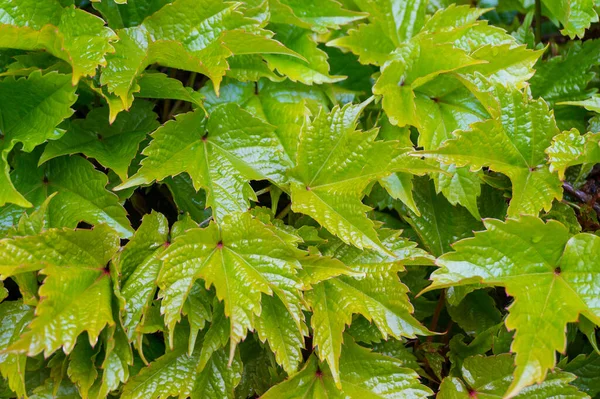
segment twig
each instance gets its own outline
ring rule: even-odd
[[[577,199],[582,203],[589,204],[593,199],[591,196],[583,191],[574,188],[571,184],[567,182],[563,182],[562,186],[565,192],[566,192]],[[600,215],[600,204],[594,203],[592,206],[598,215]]]

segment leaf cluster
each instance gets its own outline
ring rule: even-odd
[[[0,0],[0,397],[13,398],[355,398],[600,398],[600,359],[596,328],[600,325],[600,124],[598,13],[593,0],[508,0],[471,2],[444,0],[83,0]]]

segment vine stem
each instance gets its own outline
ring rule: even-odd
[[[582,191],[575,188],[568,182],[563,182],[562,186],[565,192],[576,198],[581,202],[587,204],[591,203],[593,198],[588,194]],[[600,204],[594,203],[592,207],[599,216],[600,214]]]
[[[199,227],[203,227],[203,226],[208,224],[213,218],[213,216],[211,216],[209,217],[200,223],[199,222]]]
[[[283,219],[289,212],[291,208],[291,201],[276,217],[276,219]]]
[[[271,186],[269,186],[267,187],[262,189],[256,192],[256,196],[258,197],[258,196],[262,195],[271,191]]]
[[[446,289],[442,290],[435,309],[429,329],[431,331],[435,331],[436,328],[438,323],[441,312],[444,307],[445,303],[445,293]],[[427,342],[432,342],[434,336],[428,336],[427,338]]]
[[[542,17],[541,0],[535,0],[535,40],[536,44],[540,43],[541,41],[541,33]]]

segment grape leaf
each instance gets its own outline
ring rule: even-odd
[[[312,355],[302,370],[287,380],[271,388],[262,398],[267,399],[290,399],[302,397],[321,398],[343,398],[364,396],[369,397],[392,398],[402,397],[425,398],[432,394],[430,390],[418,382],[417,374],[413,370],[403,367],[400,361],[392,358],[371,352],[355,343],[348,336],[340,361],[341,391],[337,386],[330,371],[325,363],[319,363],[316,357]]]
[[[595,74],[589,70],[600,62],[599,49],[600,51],[600,40],[591,40],[583,42],[574,42],[572,46],[567,53],[562,56],[553,57],[544,62],[540,62],[536,67],[536,72],[530,81],[532,94],[535,98],[540,97],[551,104],[563,101],[575,101],[584,99],[594,92],[592,89],[585,89],[588,84],[593,78]],[[563,71],[569,71],[568,75]]]
[[[600,112],[600,97],[596,95],[579,101],[562,101],[556,105],[571,105],[584,107],[587,110],[592,111],[598,113]]]
[[[457,70],[472,65],[480,64],[481,62],[471,57],[465,52],[454,48],[453,44],[439,44],[430,39],[424,39],[404,44],[395,51],[392,58],[382,68],[382,73],[373,87],[373,94],[383,95],[383,107],[392,123],[399,126],[410,125],[421,127],[416,113],[415,91],[419,86],[432,80],[439,75]],[[437,57],[437,55],[444,52],[449,56]]]
[[[226,213],[246,210],[249,206],[248,198],[256,200],[248,181],[267,179],[279,182],[284,179],[286,164],[281,145],[273,132],[274,128],[233,104],[227,104],[213,110],[208,118],[201,109],[177,116],[175,121],[168,122],[152,134],[153,142],[141,153],[147,157],[141,162],[141,167],[137,173],[115,189],[119,190],[163,179],[168,176],[174,176],[186,171],[190,176],[196,190],[203,188],[207,191],[207,204],[212,208],[215,219],[220,220]]]
[[[325,92],[316,86],[308,86],[288,81],[273,83],[262,80],[256,86],[252,84],[236,82],[226,79],[221,87],[220,96],[217,97],[210,87],[205,87],[200,91],[205,97],[205,105],[209,110],[221,104],[232,102],[237,104],[249,112],[276,127],[275,132],[291,162],[295,160],[300,132],[305,119],[306,107],[317,113],[319,106],[328,107],[330,102]]]
[[[111,326],[104,330],[102,335],[104,350],[104,358],[101,365],[102,371],[101,378],[96,379],[95,383],[91,388],[91,397],[100,398],[106,397],[108,393],[119,388],[120,384],[128,381],[130,374],[130,367],[133,363],[133,355],[126,335],[119,322],[117,321],[114,326]],[[113,314],[117,310],[113,307]]]
[[[119,41],[114,44],[115,53],[107,57],[107,65],[101,77],[102,84],[108,86],[109,91],[120,97],[125,108],[129,108],[133,99],[133,94],[140,89],[136,81],[139,74],[149,65],[155,63],[200,73],[209,77],[213,82],[217,92],[222,78],[228,68],[227,58],[235,54],[277,53],[298,56],[294,52],[266,36],[269,32],[260,29],[257,21],[246,17],[238,10],[240,3],[215,2],[204,0],[201,7],[196,0],[177,0],[163,7],[147,18],[138,26],[118,30]],[[199,31],[196,26],[204,26]]]
[[[33,205],[39,206],[51,195],[56,193],[54,200],[50,202],[46,213],[48,227],[64,227],[75,228],[80,221],[84,221],[90,224],[106,223],[125,238],[130,237],[133,232],[125,210],[119,202],[118,197],[105,189],[108,179],[102,172],[95,170],[92,164],[79,156],[61,157],[51,160],[37,168],[38,153],[25,154],[17,159],[14,171],[11,176],[16,186]]]
[[[357,0],[356,3],[361,10],[369,13],[369,23],[360,25],[355,29],[349,30],[348,35],[340,37],[329,42],[328,45],[346,48],[358,55],[361,63],[371,63],[377,65],[382,65],[389,59],[389,55],[402,43],[406,42],[422,29],[425,22],[426,1],[418,0],[411,0],[399,3],[389,0],[379,2],[370,0]]]
[[[298,81],[307,85],[338,82],[345,78],[342,76],[333,76],[329,75],[329,65],[327,62],[327,54],[322,50],[317,47],[317,43],[312,32],[308,30],[289,25],[278,25],[272,27],[276,33],[275,38],[287,47],[303,57],[299,58],[291,55],[279,54],[266,54],[264,57],[270,68],[275,70],[284,75],[294,82]]]
[[[120,286],[119,294],[123,301],[121,305],[123,312],[123,326],[129,339],[133,339],[136,328],[155,295],[156,289],[156,281],[161,265],[159,257],[168,245],[168,224],[166,218],[161,214],[153,212],[142,219],[142,224],[128,243],[119,253],[113,262],[120,274]]]
[[[151,15],[160,9],[165,5],[170,3],[174,0],[104,0],[92,3],[93,7],[100,12],[111,28],[116,29],[131,27],[141,24],[145,18]]]
[[[350,243],[360,248],[383,248],[374,229],[373,222],[363,214],[369,208],[360,202],[367,186],[372,182],[398,171],[412,172],[421,174],[432,169],[427,164],[416,158],[410,156],[412,148],[402,147],[399,141],[374,141],[377,134],[376,129],[365,132],[354,131],[360,113],[370,103],[370,99],[359,105],[347,105],[341,108],[335,107],[329,114],[322,110],[310,123],[305,124],[300,135],[295,167],[292,171],[291,193],[292,209],[310,216],[345,242]]]
[[[600,163],[600,134],[596,133],[588,133],[582,136],[577,129],[571,129],[570,131],[566,131],[554,136],[552,144],[546,151],[549,157],[550,171],[557,171],[561,180],[565,179],[565,171],[567,167],[582,164],[591,164]]]
[[[205,282],[207,287],[215,285],[217,297],[225,302],[225,314],[230,320],[230,331],[232,354],[236,344],[246,336],[246,330],[254,327],[255,323],[254,319],[261,315],[261,294],[276,295],[293,318],[299,330],[303,331],[302,325],[303,321],[299,300],[299,290],[303,286],[295,274],[300,265],[298,258],[302,253],[295,248],[294,241],[286,241],[271,228],[246,213],[228,215],[220,223],[219,227],[214,223],[203,229],[191,229],[176,239],[161,256],[163,267],[159,275],[158,282],[166,324],[171,331],[179,319],[181,309],[194,281],[201,277]]]
[[[3,320],[0,330],[0,349],[2,352],[0,355],[0,372],[4,378],[8,380],[8,384],[11,390],[20,396],[25,396],[27,391],[25,377],[25,372],[27,359],[25,355],[16,353],[7,353],[6,350],[12,344],[18,340],[19,336],[23,333],[33,317],[33,308],[19,301],[8,301],[0,304],[0,314]]]
[[[579,37],[583,37],[585,30],[589,28],[592,22],[598,22],[598,16],[594,6],[594,2],[587,0],[541,0],[548,10],[563,26],[562,33],[572,38]]]
[[[391,255],[385,255],[373,250],[362,251],[356,248],[348,246],[337,240],[332,240],[323,249],[324,254],[339,259],[352,270],[356,272],[355,276],[340,276],[331,278],[313,285],[313,289],[305,294],[307,300],[313,311],[311,322],[313,330],[313,341],[320,359],[327,362],[334,380],[339,386],[340,380],[340,369],[339,360],[342,349],[343,332],[346,325],[351,325],[353,314],[359,313],[375,324],[384,338],[391,336],[398,339],[403,336],[412,337],[429,334],[428,330],[419,323],[411,314],[414,310],[407,297],[408,288],[398,280],[397,272],[404,270],[403,264],[430,264],[432,258],[422,250],[415,248],[415,244],[398,238],[397,234],[385,231],[381,241]],[[310,274],[312,269],[304,269]]]
[[[423,92],[416,96],[415,101],[417,118],[420,120],[418,144],[426,150],[434,150],[442,146],[445,141],[454,137],[453,132],[467,129],[473,123],[489,118],[489,114],[472,93],[461,85],[457,87],[456,82],[446,79],[437,79],[425,86]],[[471,173],[466,167],[457,168],[453,165],[443,165],[439,166],[446,172],[433,175],[436,186],[436,191],[442,192],[452,205],[459,204],[467,208],[474,217],[480,218],[477,201],[481,193],[481,179],[479,173]],[[440,84],[447,88],[439,89]]]
[[[77,84],[81,76],[95,76],[98,65],[106,65],[106,54],[115,50],[111,44],[117,39],[115,33],[110,29],[104,26],[104,21],[96,16],[73,6],[65,8],[56,0],[46,0],[42,2],[34,0],[21,0],[17,3],[7,0],[1,0],[0,5],[0,48],[12,48],[26,50],[46,50],[51,54],[69,63],[72,68],[72,84]]]
[[[275,10],[285,7],[292,10],[294,16],[309,26],[317,33],[327,33],[328,30],[337,30],[342,25],[348,24],[354,21],[364,18],[367,14],[348,10],[341,7],[341,4],[334,0],[272,0],[269,2],[271,7],[276,3]]]
[[[465,208],[451,206],[447,199],[436,192],[433,184],[425,177],[415,179],[414,192],[416,206],[420,210],[420,214],[395,206],[396,210],[401,214],[412,227],[423,245],[433,256],[439,256],[451,250],[451,245],[458,240],[472,235],[473,231],[482,228],[481,222],[471,216]]]
[[[84,335],[79,336],[76,344],[73,350],[69,356],[69,363],[67,373],[72,382],[77,386],[80,393],[83,398],[88,398],[89,391],[98,375],[95,365],[95,359],[98,353],[98,348],[94,348],[86,341]]]
[[[555,365],[555,351],[565,351],[565,329],[567,324],[576,320],[581,313],[596,324],[600,323],[600,311],[596,303],[594,294],[600,285],[595,273],[598,266],[592,255],[600,246],[600,240],[596,236],[583,233],[571,237],[566,227],[555,220],[544,223],[535,217],[526,216],[518,220],[509,219],[505,222],[489,218],[484,222],[487,230],[476,234],[474,238],[459,241],[454,246],[455,251],[442,256],[437,263],[442,267],[432,274],[433,283],[428,289],[462,285],[478,282],[488,285],[505,287],[507,293],[515,298],[506,322],[508,329],[517,329],[511,349],[516,353],[516,364],[515,377],[506,395],[513,396],[527,386],[544,380],[548,369]]]
[[[39,161],[41,163],[60,156],[82,153],[87,157],[94,158],[102,165],[113,170],[121,179],[125,180],[130,163],[137,153],[139,144],[146,136],[150,132],[156,129],[159,125],[156,120],[157,116],[152,110],[155,104],[139,101],[126,113],[121,113],[111,125],[108,116],[109,112],[106,107],[96,108],[88,114],[85,120],[76,120],[66,127],[66,133],[58,140],[52,141],[46,147]]]
[[[422,92],[435,101],[440,97],[452,90],[453,84],[447,80],[436,81],[451,72],[466,74],[477,72],[486,76],[494,82],[519,86],[534,74],[533,66],[542,53],[529,50],[517,43],[514,38],[502,30],[488,25],[485,21],[476,20],[486,10],[453,5],[434,14],[424,25],[420,31],[409,40],[399,44],[387,57],[379,59],[376,63],[382,64],[382,71],[373,88],[373,93],[383,96],[383,107],[391,122],[400,126],[411,125],[421,129],[423,111],[416,101],[417,94]],[[458,116],[447,115],[460,123]],[[436,56],[444,53],[444,57]]]
[[[198,106],[202,107],[202,97],[196,92],[189,87],[184,87],[181,81],[169,77],[162,73],[147,71],[138,78],[137,83],[139,85],[140,91],[134,95],[135,97],[144,98],[169,99],[180,100],[190,102]]]
[[[593,352],[588,355],[580,354],[567,363],[567,358],[563,359],[560,364],[560,367],[566,371],[577,376],[577,378],[571,383],[582,391],[588,393],[591,397],[595,397],[600,391],[600,373],[598,372],[600,369],[600,354]]]
[[[100,225],[91,230],[51,229],[34,236],[22,237],[0,240],[0,272],[3,278],[24,272],[41,269],[41,273],[47,276],[39,291],[41,299],[36,309],[36,316],[25,333],[8,350],[27,353],[31,357],[43,351],[47,357],[62,346],[66,354],[73,349],[78,335],[87,330],[90,344],[95,344],[102,329],[106,326],[114,323],[111,308],[111,300],[112,292],[110,275],[105,271],[106,264],[118,249],[118,236],[108,226]]]
[[[485,166],[509,176],[513,187],[513,193],[508,212],[509,217],[524,214],[537,214],[541,209],[550,210],[553,199],[562,199],[562,190],[560,181],[557,176],[551,173],[546,163],[545,150],[550,146],[552,138],[559,133],[553,116],[544,100],[531,100],[527,94],[516,89],[495,85],[494,88],[498,101],[497,105],[488,109],[493,118],[472,124],[470,131],[460,131],[456,133],[457,138],[447,141],[443,147],[429,153],[435,158],[445,163],[453,163],[459,166],[469,165],[473,171]]]
[[[438,398],[443,399],[466,399],[475,397],[484,399],[502,397],[512,379],[511,375],[514,368],[513,357],[509,354],[504,354],[497,356],[475,356],[466,358],[462,366],[462,373],[464,381],[456,377],[447,377],[442,382]],[[549,375],[546,381],[540,384],[525,388],[520,393],[512,397],[520,399],[535,397],[557,397],[573,399],[588,398],[586,394],[569,384],[576,378],[573,374],[557,370]]]
[[[163,181],[166,185],[173,196],[173,200],[180,211],[189,214],[190,216],[195,222],[200,223],[204,222],[211,217],[211,210],[206,208],[206,195],[204,190],[196,191],[190,178],[187,174],[181,174],[171,178],[167,178]]]
[[[191,356],[186,353],[186,346],[184,345],[160,357],[145,368],[137,375],[132,378],[125,384],[121,397],[125,399],[131,398],[148,397],[160,399],[173,396],[188,397],[195,399],[204,398],[219,399],[223,398],[234,399],[233,390],[241,377],[242,366],[238,353],[229,367],[227,363],[227,355],[223,349],[212,354],[209,361],[202,369],[198,369],[200,353],[200,348],[196,348]]]
[[[75,91],[71,84],[69,76],[56,73],[50,73],[43,75],[39,72],[33,72],[29,77],[17,79],[13,77],[8,77],[0,81],[0,169],[0,207],[8,202],[25,207],[31,206],[30,202],[14,188],[9,175],[8,154],[18,142],[22,143],[24,151],[30,152],[45,141],[59,138],[64,132],[56,128],[59,123],[73,113],[71,106],[76,100]]]

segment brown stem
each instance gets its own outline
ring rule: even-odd
[[[593,197],[583,191],[574,188],[571,184],[567,182],[563,182],[562,186],[565,192],[566,192],[578,200],[583,203],[588,204],[593,201]],[[600,204],[594,203],[592,206],[598,215],[600,215]]]
[[[442,290],[431,321],[429,329],[430,331],[434,331],[436,330],[439,319],[441,312],[444,307],[445,303],[445,290]],[[433,341],[433,336],[429,336],[427,339],[428,343]]]

